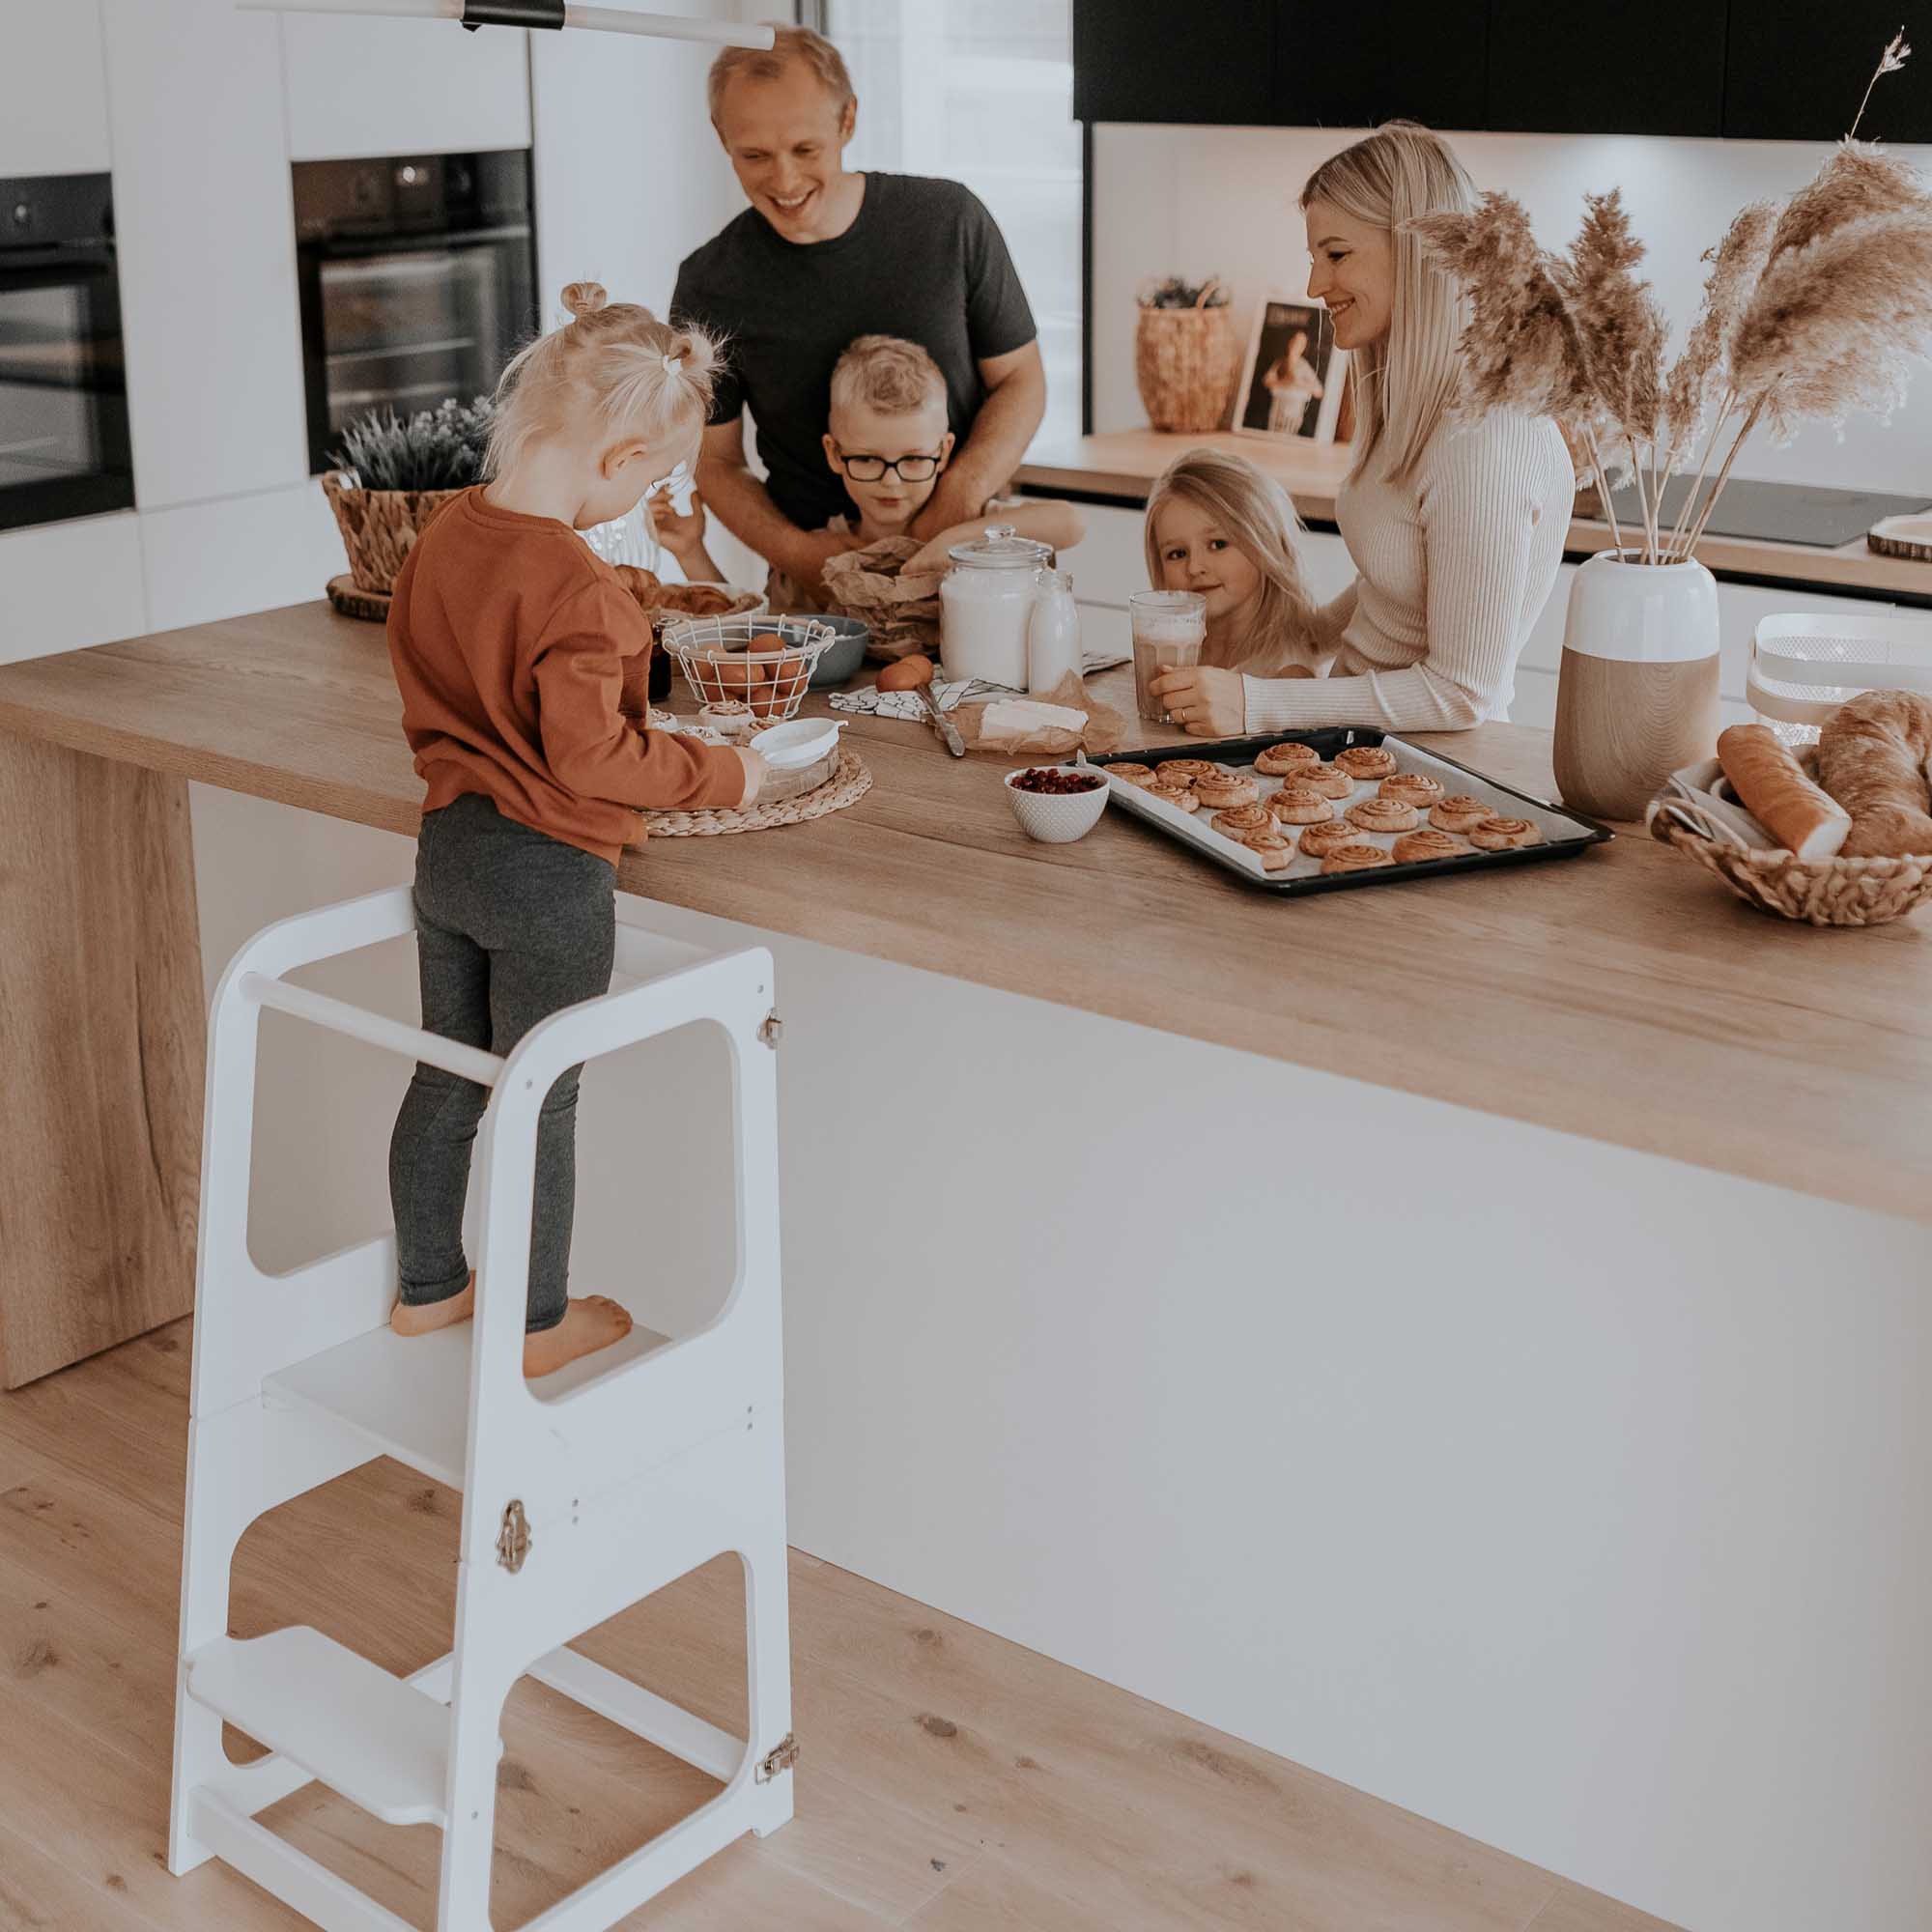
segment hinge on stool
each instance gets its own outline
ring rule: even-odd
[[[520,1571],[527,1555],[532,1538],[522,1501],[514,1498],[504,1509],[500,1532],[496,1545],[498,1563],[513,1575]]]
[[[776,1009],[770,1010],[759,1028],[757,1037],[768,1047],[776,1050],[782,1037],[783,1024]]]
[[[800,1759],[801,1749],[793,1734],[787,1733],[778,1746],[759,1763],[754,1774],[754,1783],[769,1783],[778,1776],[792,1769]]]

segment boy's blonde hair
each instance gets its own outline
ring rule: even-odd
[[[1155,481],[1148,497],[1144,538],[1151,585],[1162,588],[1163,577],[1155,519],[1165,502],[1178,499],[1188,503],[1209,518],[1257,569],[1264,581],[1259,603],[1248,630],[1228,648],[1203,660],[1228,667],[1282,660],[1307,638],[1312,612],[1293,538],[1300,523],[1288,492],[1243,457],[1206,447],[1181,453]]]
[[[1321,199],[1350,217],[1390,233],[1393,272],[1391,326],[1386,341],[1354,352],[1350,360],[1357,405],[1353,473],[1361,474],[1378,448],[1385,444],[1385,473],[1395,482],[1407,481],[1445,414],[1457,383],[1459,341],[1467,317],[1457,282],[1431,266],[1408,222],[1428,214],[1469,212],[1473,206],[1473,185],[1459,160],[1438,135],[1415,123],[1394,120],[1326,161],[1308,179],[1299,200],[1302,210]]]
[[[945,409],[948,398],[946,379],[930,354],[916,342],[882,334],[869,334],[854,339],[839,356],[831,379],[830,404],[833,409],[862,407],[889,415],[913,414],[934,402]]]
[[[516,460],[534,438],[557,432],[585,412],[602,423],[613,439],[631,433],[649,440],[700,426],[709,412],[715,377],[724,357],[716,340],[691,326],[675,330],[639,304],[610,303],[600,283],[568,284],[560,298],[575,319],[527,344],[508,364],[497,387],[486,468],[493,476]]]
[[[803,63],[842,107],[854,95],[847,67],[835,45],[816,32],[804,26],[774,23],[774,43],[770,51],[731,47],[722,50],[712,63],[707,81],[708,110],[716,128],[723,96],[730,80],[738,75],[766,80],[781,78],[792,62]]]

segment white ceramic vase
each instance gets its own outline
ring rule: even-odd
[[[1571,588],[1559,679],[1553,756],[1556,781],[1563,803],[1601,818],[1634,820],[1672,771],[1712,755],[1719,727],[1719,608],[1715,579],[1700,562],[1645,564],[1629,551],[1599,553],[1580,567]]]

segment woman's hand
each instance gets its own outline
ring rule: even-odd
[[[1190,735],[1216,738],[1239,735],[1245,727],[1246,704],[1243,678],[1236,670],[1199,666],[1165,669],[1150,681],[1149,690],[1160,702],[1171,719]]]

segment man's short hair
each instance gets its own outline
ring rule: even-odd
[[[774,24],[774,46],[768,51],[726,46],[718,54],[710,68],[707,86],[709,113],[715,127],[718,123],[720,107],[724,90],[733,77],[741,75],[762,80],[781,79],[791,63],[803,63],[841,106],[854,96],[849,73],[841,55],[833,43],[810,28],[795,25]]]
[[[868,334],[855,339],[840,355],[830,382],[832,408],[865,407],[886,415],[912,415],[934,402],[944,409],[947,402],[947,380],[926,349],[912,341],[882,334]]]

